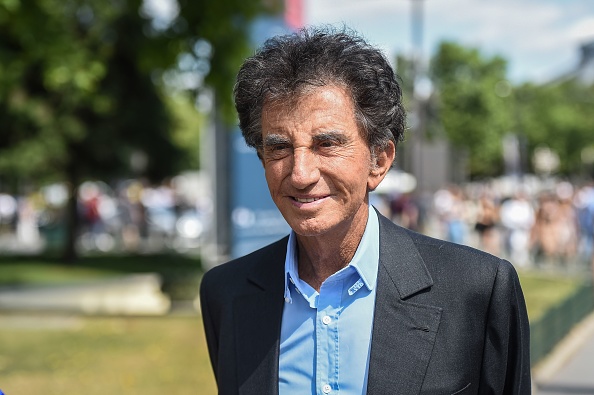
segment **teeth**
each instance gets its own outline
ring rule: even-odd
[[[302,203],[308,203],[316,201],[320,199],[321,198],[295,198],[296,201]]]

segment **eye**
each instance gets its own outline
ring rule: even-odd
[[[266,152],[274,152],[284,150],[288,148],[289,146],[288,144],[284,143],[280,143],[276,144],[265,145],[264,150]]]
[[[344,145],[347,141],[346,136],[340,132],[333,131],[329,132],[324,132],[317,134],[314,138],[315,145],[315,149],[322,150],[328,150],[332,152],[336,149]]]
[[[339,148],[343,145],[343,143],[340,139],[332,138],[326,138],[322,140],[320,140],[317,144],[317,149],[321,150],[330,151],[334,152],[333,151]]]
[[[269,147],[268,146],[268,151],[272,153],[277,153],[289,150],[290,149],[290,145],[288,144],[276,144]]]
[[[266,147],[265,148],[264,152],[267,157],[274,160],[275,159],[280,159],[286,156],[290,153],[291,147],[289,144],[281,143],[283,144],[276,144],[270,145]]]

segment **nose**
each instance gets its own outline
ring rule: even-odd
[[[319,180],[320,174],[317,162],[317,159],[313,153],[306,147],[294,149],[293,158],[293,165],[291,175],[291,180],[294,187],[300,189],[304,189],[311,185],[315,184]]]

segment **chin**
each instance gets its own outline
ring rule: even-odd
[[[328,230],[328,226],[320,223],[316,220],[298,220],[294,219],[291,221],[287,221],[295,233],[299,235],[308,237],[320,235],[326,233]]]
[[[289,224],[295,233],[300,236],[307,237],[312,237],[321,236],[332,232],[332,230],[336,228],[336,224],[332,224],[325,222],[321,223],[317,221],[306,221],[294,221]]]

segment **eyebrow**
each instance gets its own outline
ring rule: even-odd
[[[269,147],[280,144],[289,144],[290,140],[286,137],[281,135],[275,134],[271,134],[266,136],[263,142],[263,146],[265,147]]]
[[[330,140],[343,144],[347,142],[348,140],[347,136],[342,132],[338,131],[330,131],[328,132],[324,132],[314,135],[313,138],[314,142],[318,143]]]
[[[345,144],[348,140],[347,136],[343,132],[337,131],[329,131],[327,132],[322,132],[317,134],[312,137],[313,143],[318,143],[326,141],[333,141],[337,142],[341,144]],[[291,143],[290,139],[282,135],[276,134],[269,134],[264,138],[263,143],[263,147],[269,147],[281,144],[289,144]]]

